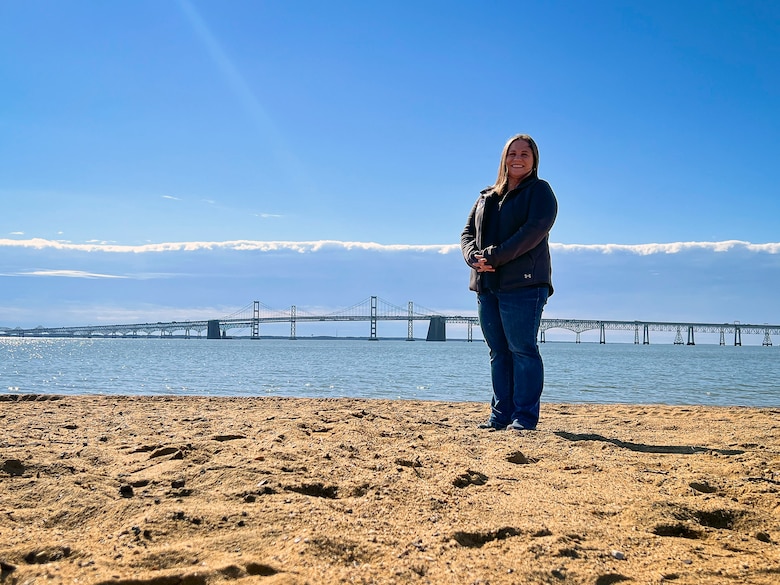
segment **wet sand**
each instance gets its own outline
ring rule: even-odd
[[[475,426],[488,417],[488,404],[342,399],[67,396],[0,395],[0,580],[1,584],[64,583],[106,583],[132,585],[403,583],[475,584],[749,583],[780,584],[780,409],[544,404],[538,431],[482,431]]]

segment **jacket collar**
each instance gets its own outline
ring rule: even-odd
[[[534,170],[525,178],[513,189],[508,192],[516,191],[525,187],[529,185],[538,180],[538,175],[536,170]]]
[[[508,195],[530,185],[538,180],[538,175],[536,170],[534,170],[513,189],[506,193]],[[493,186],[489,186],[482,190],[480,194],[485,197],[498,196],[498,194],[494,191]]]

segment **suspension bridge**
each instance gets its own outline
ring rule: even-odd
[[[410,301],[404,306],[395,305],[376,296],[372,296],[347,308],[328,313],[318,314],[298,310],[294,304],[286,310],[273,309],[255,300],[232,314],[213,319],[125,324],[22,328],[0,327],[0,336],[13,337],[163,337],[181,336],[187,338],[223,339],[232,336],[232,331],[245,330],[252,339],[260,339],[261,325],[285,323],[289,324],[289,339],[297,339],[297,324],[302,323],[325,322],[365,322],[369,323],[368,340],[378,340],[378,322],[383,321],[407,322],[407,340],[414,340],[414,324],[419,321],[428,322],[426,341],[445,341],[447,324],[461,324],[466,326],[467,341],[473,341],[473,328],[479,325],[478,316],[448,315],[419,306]],[[600,344],[606,344],[606,331],[633,332],[635,344],[650,344],[650,332],[671,332],[675,334],[674,345],[695,345],[696,333],[719,334],[719,345],[742,345],[742,335],[762,335],[762,346],[772,346],[772,336],[780,335],[780,325],[732,323],[700,323],[543,318],[540,326],[539,341],[544,343],[548,331],[556,329],[567,330],[574,333],[576,343],[581,343],[581,333],[597,330]]]

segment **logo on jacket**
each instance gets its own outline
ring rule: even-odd
[[[532,274],[528,273],[525,273],[524,276],[525,279],[530,279],[532,278]]]

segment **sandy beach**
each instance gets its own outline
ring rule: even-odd
[[[738,583],[775,584],[780,582],[780,409],[544,404],[538,431],[482,431],[474,427],[488,416],[488,404],[336,399],[0,395],[0,584],[46,583],[179,584],[245,583],[282,584],[388,583],[487,584]]]

